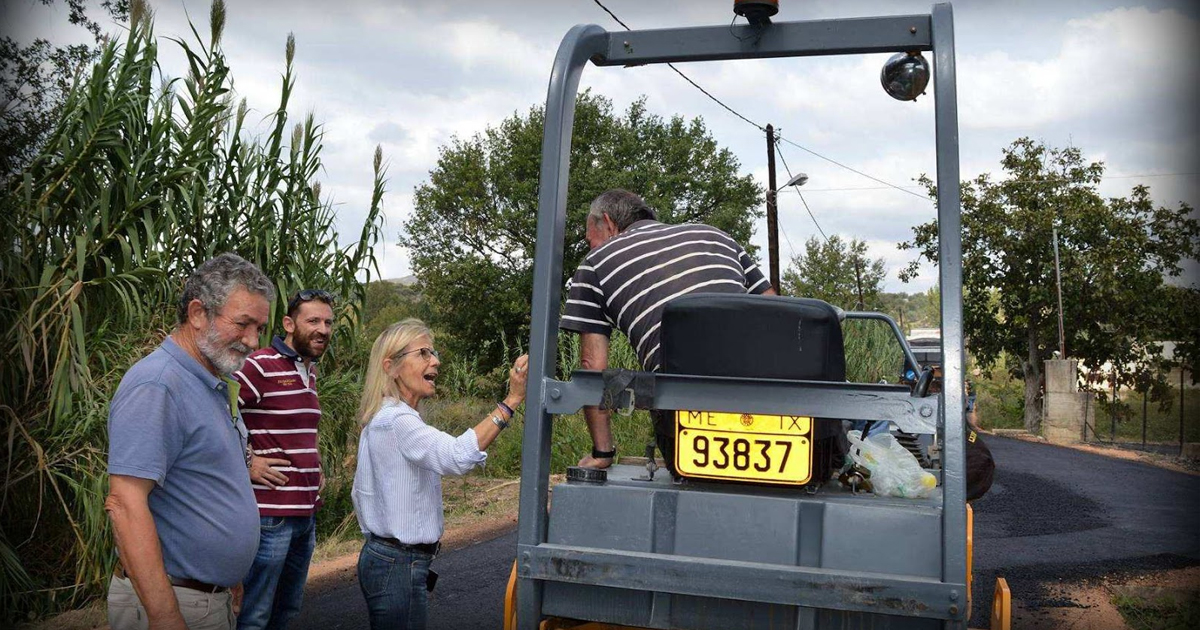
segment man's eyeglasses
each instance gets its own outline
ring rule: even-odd
[[[399,353],[400,354],[395,355],[395,359],[398,359],[408,354],[419,353],[421,358],[427,361],[431,360],[431,358],[438,358],[440,361],[440,353],[435,349],[427,347],[417,349]]]
[[[313,300],[318,300],[324,302],[332,307],[336,301],[336,297],[331,293],[325,290],[319,289],[306,289],[300,291],[289,300],[287,312],[290,314],[295,313],[301,304]]]

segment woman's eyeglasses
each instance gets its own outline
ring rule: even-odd
[[[440,353],[435,349],[427,347],[417,349],[399,353],[394,357],[397,359],[409,354],[420,353],[420,357],[427,362],[433,358],[438,358],[440,361]]]

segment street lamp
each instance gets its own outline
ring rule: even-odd
[[[797,186],[798,187],[804,185],[808,181],[808,177],[806,173],[801,172],[792,177],[783,187]]]
[[[770,283],[776,292],[782,295],[779,282],[778,224],[776,206],[776,194],[778,189],[771,189],[768,194],[767,210],[769,262]],[[807,173],[798,173],[786,182],[782,188],[803,186],[808,180]],[[774,180],[773,163],[773,151],[769,156],[769,165],[771,169],[770,177],[772,185]]]

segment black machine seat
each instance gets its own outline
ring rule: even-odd
[[[672,300],[664,308],[661,331],[662,373],[673,374],[845,382],[845,356],[840,318],[836,308],[820,299],[722,293],[718,294],[692,294]],[[814,445],[813,479],[819,485],[835,467],[840,467],[843,448],[839,446],[840,424],[829,422],[815,422],[813,437]],[[674,456],[675,427],[672,414],[665,413],[655,416],[656,440],[670,466]]]
[[[662,373],[799,380],[845,381],[845,359],[842,332],[837,310],[828,303],[817,299],[741,294],[691,294],[671,301],[664,308],[661,337]]]

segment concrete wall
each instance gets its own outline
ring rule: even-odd
[[[1090,393],[1078,391],[1077,361],[1070,359],[1046,360],[1044,365],[1045,381],[1042,422],[1042,434],[1050,443],[1073,443],[1082,441],[1085,415],[1093,415],[1095,405],[1087,405]]]

